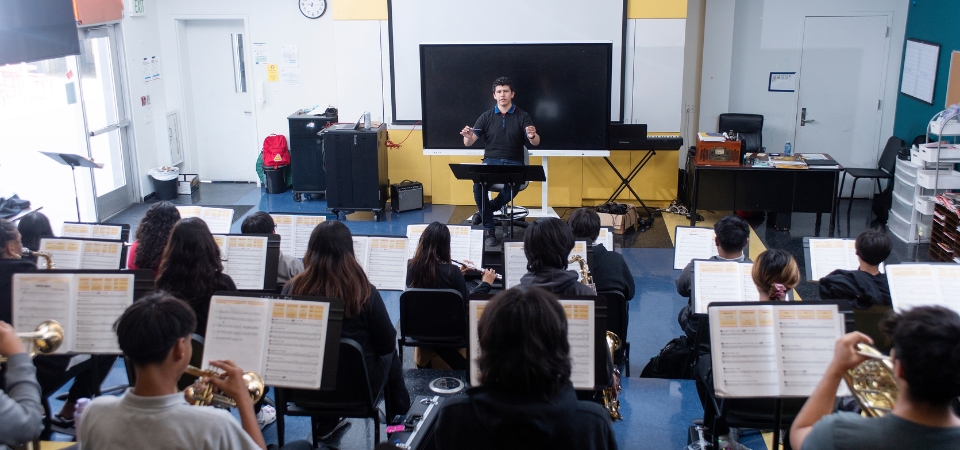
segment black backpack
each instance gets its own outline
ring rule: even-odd
[[[658,355],[653,357],[643,369],[639,377],[646,378],[692,379],[692,367],[697,355],[696,350],[692,342],[688,337],[684,335],[673,339],[665,345]]]

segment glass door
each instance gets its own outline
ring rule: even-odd
[[[110,216],[135,202],[134,176],[132,170],[133,163],[130,154],[129,120],[124,101],[116,25],[80,29],[81,53],[77,59],[80,90],[86,127],[88,156],[103,165],[103,169],[91,169],[96,201],[96,210],[98,221]]]

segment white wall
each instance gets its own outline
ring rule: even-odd
[[[676,132],[681,130],[682,108],[682,89],[686,19],[628,19],[624,86],[624,123],[647,124],[649,132]]]
[[[727,112],[755,113],[764,115],[763,142],[768,149],[781,148],[786,140],[794,140],[796,123],[797,93],[767,92],[767,77],[770,71],[799,72],[804,17],[867,13],[891,13],[893,19],[890,40],[881,126],[877,138],[878,149],[882,148],[883,142],[892,134],[901,57],[909,2],[904,0],[806,0],[802,1],[778,0],[708,0],[706,4],[700,102],[699,126],[701,130],[715,130],[718,115]]]

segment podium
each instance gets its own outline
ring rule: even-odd
[[[534,165],[495,165],[473,164],[461,164],[451,163],[449,165],[455,177],[460,180],[470,180],[483,186],[486,193],[493,184],[502,184],[511,186],[513,194],[510,201],[510,212],[509,217],[513,217],[514,202],[519,186],[526,182],[538,181],[546,182],[546,175],[543,167]],[[507,226],[505,221],[504,226],[504,237],[507,237]],[[511,225],[509,237],[513,237]]]
[[[81,222],[78,194],[76,185],[75,170],[76,167],[85,167],[93,169],[102,169],[104,165],[97,163],[90,159],[79,155],[67,153],[41,152],[43,154],[63,165],[70,166],[73,179],[73,183],[75,192],[75,202],[77,213],[77,220]]]

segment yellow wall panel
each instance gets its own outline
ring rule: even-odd
[[[453,175],[449,167],[449,163],[468,163],[477,164],[481,162],[481,157],[455,156],[421,156],[424,165],[430,164],[432,176],[432,203],[437,204],[460,205],[469,205],[474,204],[472,182],[457,180]]]
[[[603,158],[592,158],[583,158],[582,196],[584,200],[590,199],[605,200],[614,192],[619,184],[619,178]],[[612,151],[609,158],[622,175],[626,176],[633,167],[630,151]],[[633,198],[627,189],[616,199],[623,201]],[[600,203],[599,201],[588,203]]]
[[[628,0],[627,18],[632,19],[667,19],[686,18],[687,8],[687,0]]]
[[[422,182],[424,190],[423,194],[427,197],[432,197],[432,176],[431,161],[432,157],[423,155],[422,144],[422,131],[416,130],[411,133],[406,130],[393,130],[389,134],[391,140],[398,142],[404,139],[409,132],[410,134],[400,149],[388,149],[388,172],[391,183],[398,183],[404,179]]]
[[[335,0],[328,3],[333,15],[333,20],[388,20],[387,0]]]

